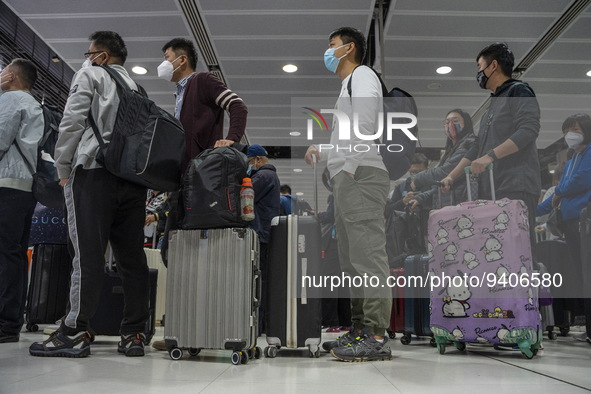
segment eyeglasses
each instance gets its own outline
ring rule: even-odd
[[[95,54],[99,54],[104,52],[106,51],[94,51],[92,52],[88,52],[84,53],[84,57],[86,58],[90,58],[88,57]]]

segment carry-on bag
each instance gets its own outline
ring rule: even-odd
[[[53,324],[65,315],[67,305],[69,297],[69,287],[72,265],[72,261],[66,244],[39,244],[34,246],[32,258],[32,265],[30,283],[28,291],[25,318],[27,331],[38,331],[38,324]]]
[[[527,208],[521,200],[495,200],[493,184],[493,200],[483,200],[471,201],[432,211],[429,220],[429,249],[433,251],[430,257],[431,295],[431,326],[440,354],[445,352],[449,340],[460,350],[464,350],[467,343],[486,343],[506,345],[517,345],[524,356],[530,360],[537,352],[542,342],[542,329],[536,291],[533,287],[533,273]],[[465,174],[469,177],[469,166]],[[471,195],[468,181],[469,200]],[[492,165],[490,177],[492,183]]]
[[[203,349],[232,350],[231,361],[234,365],[245,364],[252,358],[260,358],[262,351],[256,346],[258,318],[257,314],[260,301],[259,241],[256,233],[253,229],[239,228],[205,230],[177,230],[170,233],[168,260],[166,309],[166,321],[164,333],[165,343],[171,359],[178,360],[182,358],[184,349],[188,349],[190,356],[196,356]]]
[[[584,287],[585,307],[586,330],[587,334],[587,342],[591,344],[590,337],[591,339],[591,286],[588,285],[591,281],[591,203],[581,211],[580,220],[581,250],[581,260],[583,263],[582,271],[583,277],[583,283],[588,284]]]
[[[411,344],[412,335],[419,337],[431,336],[430,345],[435,346],[432,333],[430,327],[430,321],[429,288],[426,286],[421,286],[419,282],[410,280],[410,278],[418,278],[427,279],[429,268],[429,259],[428,255],[412,255],[405,259],[404,273],[408,279],[405,293],[404,304],[404,328],[401,343],[405,345]]]

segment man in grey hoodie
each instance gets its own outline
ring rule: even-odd
[[[32,193],[33,175],[30,169],[36,167],[38,145],[43,135],[44,124],[42,108],[30,92],[37,79],[37,70],[33,63],[25,59],[15,59],[0,72],[0,90],[4,92],[0,97],[0,259],[0,343],[17,342],[22,325],[27,287],[27,248],[32,215],[34,211],[35,203]]]
[[[90,331],[89,321],[96,311],[99,302],[104,277],[105,253],[108,241],[112,247],[122,281],[124,296],[124,314],[118,351],[128,356],[144,356],[145,324],[148,319],[149,287],[147,262],[143,249],[146,189],[115,176],[99,165],[96,160],[99,149],[99,144],[88,121],[91,116],[106,143],[111,140],[116,117],[120,103],[115,82],[101,65],[109,67],[119,73],[131,89],[138,89],[123,66],[127,56],[126,44],[117,33],[109,31],[97,31],[89,37],[91,42],[82,68],[74,76],[59,131],[60,135],[55,148],[55,165],[63,187],[68,217],[69,235],[74,252],[69,301],[69,307],[60,327],[48,340],[30,345],[30,355],[38,356],[87,357],[90,353],[90,347],[93,337]]]

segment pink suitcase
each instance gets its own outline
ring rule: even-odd
[[[521,200],[502,199],[496,201],[476,200],[442,208],[431,212],[428,225],[428,248],[430,256],[431,294],[431,327],[440,353],[444,354],[446,345],[450,341],[460,350],[465,350],[465,343],[483,343],[516,345],[529,360],[538,352],[542,338],[542,330],[536,290],[533,286],[538,286],[533,273],[527,209]],[[445,283],[436,279],[449,278]]]

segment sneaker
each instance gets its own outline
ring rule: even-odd
[[[55,331],[47,340],[40,342],[35,342],[30,346],[29,351],[32,356],[53,357],[63,357],[80,358],[90,355],[90,344],[92,340],[90,333],[86,331],[77,334],[73,336],[66,335],[60,331]]]
[[[388,338],[384,337],[383,342],[377,341],[372,335],[364,335],[360,340],[342,347],[333,348],[330,352],[334,357],[342,361],[351,362],[380,361],[393,359],[390,347],[388,343]]]
[[[327,341],[322,344],[323,349],[328,352],[335,348],[346,346],[351,343],[353,343],[362,338],[356,334],[353,330],[352,330],[332,341]]]
[[[572,335],[575,340],[585,342],[589,340],[589,339],[586,332],[583,332],[575,334]]]
[[[7,334],[0,332],[0,343],[9,343],[18,342],[20,338],[20,335],[18,334]]]
[[[135,333],[137,334],[122,335],[121,340],[118,344],[118,353],[124,353],[128,357],[133,357],[144,356],[145,333]]]

